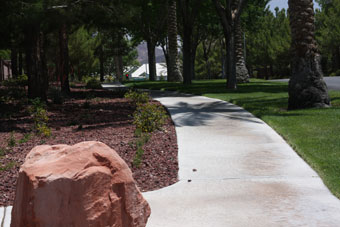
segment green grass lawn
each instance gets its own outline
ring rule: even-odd
[[[133,86],[137,88],[143,88],[163,90],[172,90],[215,98],[231,102],[244,108],[266,122],[280,134],[284,137],[287,142],[295,149],[297,153],[315,169],[332,192],[340,199],[340,96],[340,92],[334,91],[330,92],[333,107],[324,109],[314,109],[287,111],[288,101],[288,87],[287,83],[277,82],[270,82],[262,80],[251,80],[251,83],[240,85],[237,91],[229,91],[225,89],[225,80],[213,80],[211,81],[194,81],[192,85],[185,86],[179,83],[155,82],[149,82],[127,83],[128,86]]]

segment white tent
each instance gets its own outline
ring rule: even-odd
[[[137,70],[132,73],[130,78],[133,80],[138,80],[147,79],[149,76],[149,64],[142,64]],[[165,63],[156,63],[156,74],[157,76],[156,80],[162,80],[162,79],[166,80],[167,78],[167,68]]]

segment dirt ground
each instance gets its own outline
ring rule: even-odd
[[[135,168],[132,163],[135,156],[136,148],[135,143],[136,139],[132,115],[136,107],[132,102],[122,97],[122,94],[110,91],[100,90],[89,90],[77,88],[72,90],[71,94],[63,104],[53,104],[51,99],[46,107],[49,119],[48,126],[52,132],[50,137],[36,135],[33,130],[33,120],[28,111],[28,106],[16,103],[0,104],[0,206],[8,206],[13,204],[16,182],[20,166],[23,162],[27,153],[34,147],[41,144],[67,144],[71,145],[84,141],[101,141],[115,150],[126,162],[132,170],[134,178],[142,192],[161,188],[177,182],[178,167],[177,154],[178,150],[175,129],[170,117],[161,130],[152,133],[151,138],[144,146],[144,152],[141,165]]]

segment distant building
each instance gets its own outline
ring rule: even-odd
[[[148,80],[149,78],[149,64],[143,64],[133,72],[130,74],[129,79],[132,80]],[[156,63],[156,80],[167,80],[167,68],[165,63]]]
[[[3,81],[8,79],[11,78],[12,74],[11,65],[11,61],[9,60],[4,60],[0,59],[0,81]]]

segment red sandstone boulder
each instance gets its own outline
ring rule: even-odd
[[[25,162],[20,169],[12,215],[11,227],[85,227],[89,226],[98,227],[140,227],[145,226],[150,213],[149,206],[136,186],[129,168],[116,152],[101,142],[83,142],[73,146],[61,145],[50,146],[46,145],[35,147],[27,156]]]

